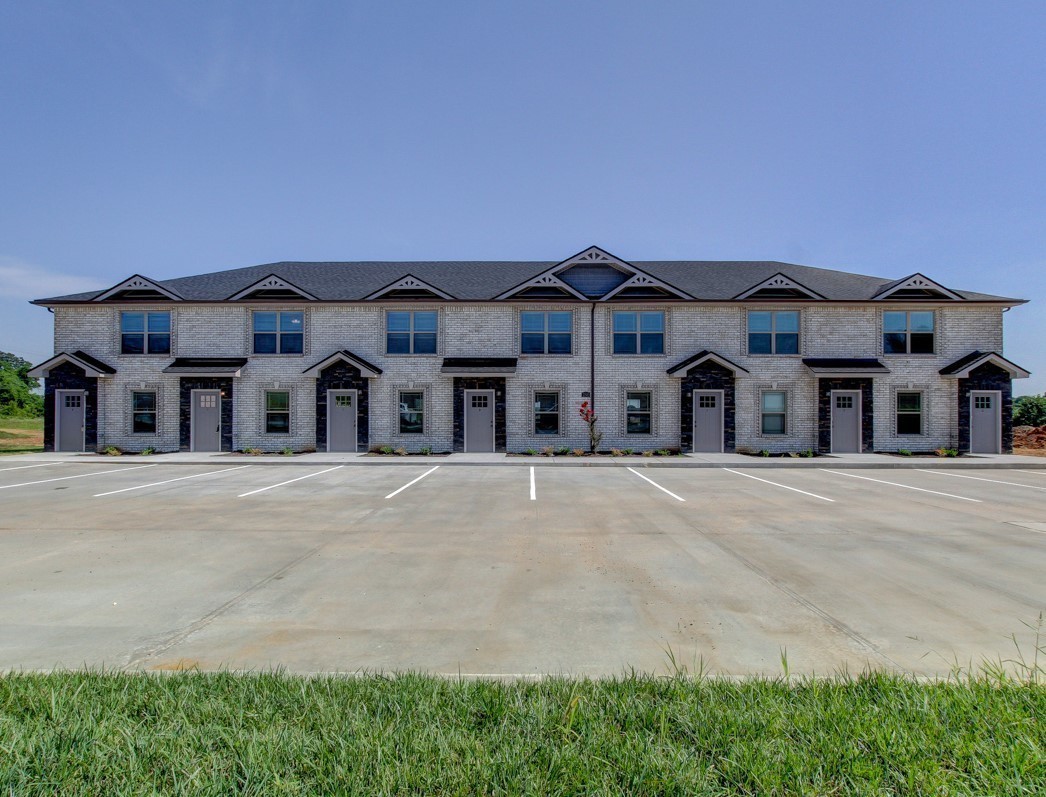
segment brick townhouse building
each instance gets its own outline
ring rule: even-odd
[[[1011,381],[1029,373],[1003,356],[1003,312],[1024,301],[954,289],[919,274],[895,280],[776,262],[625,261],[596,246],[560,262],[283,262],[158,281],[137,274],[109,289],[34,301],[54,313],[55,356],[30,371],[45,380],[45,448],[60,451],[99,450],[111,445],[129,451],[309,450],[354,452],[385,445],[416,451],[509,451],[588,447],[587,428],[577,412],[583,400],[594,406],[604,449],[680,449],[685,452],[756,451],[867,452],[948,448],[987,453],[1012,450]]]

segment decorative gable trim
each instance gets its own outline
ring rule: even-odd
[[[116,373],[116,369],[80,351],[74,353],[62,352],[29,370],[26,375],[35,378],[47,378],[51,369],[65,363],[70,364],[84,371],[86,378],[104,378]]]
[[[976,351],[952,363],[939,371],[942,376],[953,378],[968,378],[973,370],[987,364],[991,364],[1009,373],[1011,378],[1016,379],[1030,377],[1030,372],[1014,363],[996,352],[982,352]]]
[[[373,293],[365,297],[365,300],[372,300],[380,298],[395,291],[427,291],[440,298],[454,301],[455,297],[409,274],[401,279],[384,287]]]
[[[182,301],[182,297],[175,292],[146,277],[136,274],[123,282],[114,286],[96,297],[92,301],[97,302],[104,301],[124,291],[140,291],[149,290],[157,292],[174,301]]]
[[[706,362],[711,362],[719,365],[737,376],[750,373],[747,369],[714,352],[707,350],[703,350],[666,370],[669,376],[682,378],[688,375],[690,371]]]
[[[599,301],[607,301],[622,292],[635,288],[654,288],[684,299],[692,299],[695,298],[666,283],[636,269],[633,276],[601,297]]]
[[[917,273],[885,286],[872,298],[877,301],[883,300],[901,291],[929,291],[939,293],[942,297],[957,301],[964,301],[964,298],[940,284],[926,277],[920,273]],[[928,296],[924,298],[939,298]]]
[[[367,378],[373,378],[379,376],[382,372],[381,368],[372,364],[348,350],[339,350],[302,372],[304,376],[318,378],[323,370],[338,362],[343,362],[359,370],[362,377]]]
[[[250,298],[252,294],[259,291],[280,290],[293,292],[307,300],[316,301],[316,297],[274,274],[270,275],[228,297],[227,301],[233,301]]]
[[[778,273],[734,297],[735,300],[742,300],[755,297],[754,295],[762,291],[797,291],[805,294],[805,298],[823,300],[825,297],[813,291],[779,271]],[[801,298],[797,297],[778,296],[780,297],[766,297],[776,299]]]
[[[573,297],[588,301],[586,297],[567,284],[554,274],[546,272],[505,292],[495,297],[495,300],[506,299],[534,288],[552,288],[560,290]]]

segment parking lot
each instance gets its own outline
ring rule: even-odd
[[[1029,629],[1046,604],[1046,470],[916,470],[779,469],[402,465],[254,466],[235,459],[219,465],[175,465],[145,460],[28,463],[0,459],[0,669],[103,666],[152,670],[284,667],[297,672],[418,669],[464,675],[619,674],[629,669],[665,672],[672,658],[691,667],[699,658],[716,673],[778,673],[783,649],[793,672],[856,671],[868,666],[930,674],[1015,653],[1011,633],[1030,651]]]

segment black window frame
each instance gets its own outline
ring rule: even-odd
[[[562,432],[562,395],[560,390],[550,389],[542,389],[533,391],[533,435],[538,436],[559,436]],[[539,417],[544,418],[555,417],[555,427],[554,431],[543,430],[539,429]],[[543,410],[539,400],[540,396],[555,396],[555,410]]]
[[[546,355],[551,356],[571,356],[573,352],[573,312],[569,310],[521,310],[519,327],[520,331],[519,348],[520,354],[524,356]],[[551,316],[567,316],[569,329],[565,332],[552,330]],[[542,331],[526,330],[525,316],[542,316]],[[551,351],[551,343],[553,338],[560,339],[566,337],[568,345],[566,351]],[[540,340],[541,344],[541,350],[528,350],[526,344],[529,339],[531,344]]]
[[[802,337],[802,315],[801,310],[783,310],[749,309],[746,315],[747,343],[747,353],[752,356],[796,356],[801,353]],[[770,315],[770,331],[752,331],[752,318],[754,314]],[[795,331],[778,332],[778,315],[795,315]],[[770,351],[755,351],[757,347],[753,346],[753,340],[756,336],[768,338],[770,345]],[[794,351],[782,350],[781,343],[793,337],[795,341]]]
[[[665,310],[613,310],[611,314],[611,337],[612,341],[611,350],[613,355],[634,356],[663,356],[666,352],[665,342],[667,319]],[[643,330],[643,318],[649,316],[660,316],[660,331]],[[628,316],[635,316],[634,329],[619,331],[618,320]],[[645,344],[657,340],[659,345],[656,351],[644,351]]]
[[[398,433],[402,435],[425,434],[425,391],[417,389],[401,389],[397,393],[399,414],[398,427]],[[420,409],[411,409],[404,401],[404,395],[420,397]],[[419,417],[412,422],[406,417],[411,415]],[[411,428],[416,424],[416,428]]]
[[[650,390],[626,390],[625,395],[625,434],[630,435],[654,435],[654,392]],[[629,404],[633,396],[647,396],[647,409],[629,410]],[[632,430],[632,418],[646,416],[646,430]]]
[[[882,316],[882,336],[883,354],[893,356],[930,356],[936,354],[936,310],[884,310]],[[912,314],[928,314],[931,319],[931,328],[930,332],[922,331],[913,331]],[[887,330],[887,317],[891,315],[905,315],[905,325],[904,330]],[[899,349],[897,345],[903,339],[903,350]],[[917,340],[921,345],[914,345]],[[929,345],[927,350],[927,340]]]
[[[385,313],[385,331],[386,343],[385,352],[386,356],[437,356],[439,347],[439,334],[440,314],[438,310],[419,310],[387,309]],[[417,330],[417,315],[432,315],[436,321],[433,330]],[[409,323],[407,329],[391,329],[390,318],[393,314],[409,316]],[[390,346],[393,336],[407,341],[408,346],[406,351],[393,351]],[[423,340],[427,342],[431,337],[431,350],[419,350],[418,341]]]
[[[170,311],[143,311],[130,310],[120,312],[121,355],[143,356],[148,355],[170,355],[171,351],[172,336],[171,327],[172,320]],[[140,330],[126,332],[127,318],[139,315],[142,319]],[[151,322],[154,317],[158,319],[165,318],[165,330],[153,331]],[[129,346],[129,341],[140,340],[139,346]]]
[[[278,389],[266,389],[264,395],[265,434],[291,435],[291,414],[292,398],[290,390]],[[286,396],[286,409],[270,408],[270,396],[281,394]],[[285,417],[285,426],[281,428],[273,428],[273,420]]]
[[[788,435],[788,413],[789,397],[787,391],[778,389],[766,389],[760,391],[760,436],[781,437]],[[783,398],[783,410],[766,410],[765,397],[770,394],[780,394]],[[781,431],[766,431],[766,419],[770,416],[782,418]]]
[[[923,390],[897,390],[895,394],[894,410],[895,414],[895,432],[897,436],[920,436],[924,434],[925,398]],[[901,408],[901,396],[918,396],[918,409],[914,410]],[[914,432],[909,429],[902,430],[902,419],[916,418],[917,428]]]
[[[134,390],[131,394],[131,434],[154,435],[158,433],[158,390]],[[152,395],[152,409],[140,409],[138,405],[138,396]],[[151,428],[139,428],[140,419],[146,422],[151,415]]]
[[[252,354],[266,356],[304,356],[304,342],[306,321],[304,310],[257,310],[252,312]],[[283,328],[284,322],[284,316],[300,316],[301,329],[297,330]],[[258,330],[258,319],[265,316],[274,316],[274,329]],[[259,342],[261,338],[272,339],[271,351],[268,346],[259,347]]]

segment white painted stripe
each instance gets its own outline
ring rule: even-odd
[[[753,479],[788,490],[829,502],[834,502],[836,500],[808,492],[792,487],[774,482],[754,476],[750,474],[727,468],[723,468],[728,472],[734,473],[738,475]]]
[[[61,462],[49,462],[45,463],[31,465],[21,466],[0,469],[0,472],[6,471],[40,467],[52,465],[59,465],[64,464]]]
[[[981,500],[926,489],[903,484],[886,481],[858,475],[821,468],[819,470],[826,472],[858,479],[866,480],[912,490],[934,494],[966,501],[981,503]]]
[[[237,497],[245,497],[259,493],[289,484],[316,476],[342,468],[342,465],[337,466],[279,483],[271,485],[241,494]]]
[[[1046,475],[1046,470],[1020,470],[1019,468],[1019,472],[1029,473],[1039,475]]]
[[[921,472],[953,477],[969,479],[1014,486],[1024,487],[1029,489],[1042,490],[1046,490],[1046,487],[1030,485],[980,477],[976,477],[934,470],[925,469],[915,469]]]
[[[92,497],[103,497],[120,493],[142,489],[205,476],[216,475],[223,473],[250,467],[249,465],[236,466],[237,467],[180,477],[154,483],[150,483],[97,494]]]
[[[393,492],[385,496],[385,500],[391,498],[416,483],[430,474],[440,467],[437,465]]]
[[[17,484],[0,486],[0,489],[6,489],[71,479],[81,478],[146,468],[157,467],[154,464],[140,466],[124,467],[112,470],[55,478]]]
[[[686,500],[668,490],[642,474],[630,467],[626,468],[636,475],[653,485],[658,489],[674,498],[678,501],[683,502]]]
[[[535,470],[534,466],[530,466],[530,500],[536,500],[536,489],[535,474]]]

